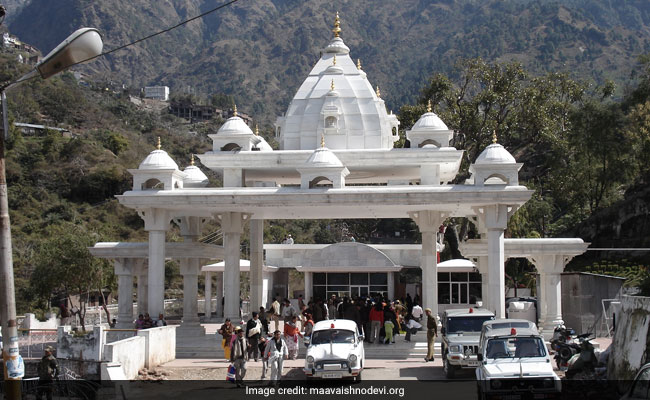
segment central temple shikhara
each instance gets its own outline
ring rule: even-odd
[[[458,173],[463,152],[449,145],[454,132],[429,108],[406,134],[411,148],[393,148],[398,138],[399,119],[387,111],[379,89],[372,86],[359,61],[354,62],[342,37],[337,13],[334,36],[288,106],[287,112],[276,120],[276,136],[281,150],[273,150],[263,138],[252,131],[235,112],[211,138],[213,150],[197,156],[205,167],[223,173],[223,187],[207,187],[208,179],[193,163],[182,171],[159,145],[132,173],[133,189],[117,197],[122,205],[137,210],[149,234],[149,243],[99,243],[90,250],[97,256],[113,259],[119,282],[119,326],[131,326],[134,319],[132,297],[134,275],[137,279],[138,311],[158,315],[164,308],[164,263],[170,258],[179,260],[184,281],[183,320],[179,330],[188,334],[202,334],[197,313],[198,276],[207,260],[223,260],[223,264],[206,266],[206,297],[211,297],[211,274],[216,273],[217,316],[240,317],[240,244],[246,223],[250,228],[250,309],[267,306],[271,296],[289,297],[287,272],[291,267],[305,273],[305,298],[339,295],[359,296],[381,294],[394,299],[396,278],[402,268],[420,268],[422,283],[416,286],[424,306],[434,310],[470,304],[470,299],[479,299],[499,317],[505,317],[505,288],[504,263],[508,257],[526,257],[534,263],[538,273],[539,325],[547,334],[561,318],[560,275],[569,259],[586,251],[587,244],[579,239],[503,239],[508,220],[534,193],[518,183],[518,172],[522,166],[495,138],[470,166],[471,178],[463,184],[450,184]],[[336,219],[412,218],[422,234],[422,245],[370,245],[346,242],[329,245],[263,245],[263,228],[265,219]],[[468,217],[476,224],[481,238],[461,243],[462,254],[476,264],[449,268],[437,266],[437,232],[447,217]],[[224,246],[198,242],[205,219],[220,220]],[[184,243],[165,243],[165,233],[173,222],[179,224]],[[206,318],[212,317],[212,307],[206,307]]]

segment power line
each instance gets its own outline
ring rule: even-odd
[[[123,49],[131,46],[154,37],[170,31],[195,20],[203,17],[209,14],[231,5],[239,1],[240,0],[231,0],[231,1],[216,7],[201,14],[181,22],[173,26],[139,39],[127,44],[118,47],[89,58],[78,62],[74,64],[70,65],[70,67],[93,60],[93,59],[101,57]]]

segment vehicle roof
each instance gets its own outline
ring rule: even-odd
[[[534,322],[522,319],[496,319],[498,320],[487,321],[483,323],[482,330],[486,336],[509,336],[512,328],[516,329],[518,335],[539,335],[539,332]]]
[[[444,314],[448,317],[467,316],[496,316],[493,312],[487,309],[481,308],[463,308],[459,309],[450,309],[446,310]]]
[[[332,329],[332,325],[334,325],[334,329],[341,329],[355,331],[357,325],[355,321],[344,319],[337,319],[335,320],[325,320],[317,322],[313,327],[313,331],[324,330]]]

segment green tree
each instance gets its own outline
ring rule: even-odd
[[[78,307],[81,326],[85,327],[86,308],[90,295],[97,291],[103,295],[103,288],[111,283],[112,273],[106,260],[96,258],[90,254],[88,247],[93,246],[99,239],[96,234],[88,231],[79,225],[67,224],[54,226],[49,229],[49,239],[41,243],[35,257],[35,268],[31,278],[31,286],[44,304],[48,303],[53,293],[61,292],[68,298],[70,305]],[[79,298],[75,303],[73,296]]]

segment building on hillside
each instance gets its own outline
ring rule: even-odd
[[[150,86],[144,88],[144,97],[148,99],[154,99],[164,101],[169,101],[169,86]]]
[[[78,135],[74,134],[67,129],[35,124],[21,123],[17,122],[13,125],[19,129],[24,136],[39,136],[47,134],[48,131],[51,131],[60,133],[62,137],[72,138]]]
[[[95,256],[114,259],[120,298],[118,324],[129,327],[133,320],[132,293],[134,276],[138,281],[138,308],[155,315],[163,310],[166,259],[179,259],[184,282],[183,335],[204,334],[197,317],[198,277],[204,259],[224,260],[223,270],[206,271],[206,289],[213,286],[212,273],[216,278],[217,316],[240,319],[240,248],[243,232],[249,232],[250,254],[249,278],[251,310],[265,305],[271,296],[289,297],[289,270],[304,272],[304,292],[314,298],[331,295],[400,297],[404,292],[421,298],[422,306],[438,314],[446,307],[466,305],[479,295],[485,306],[499,317],[505,317],[505,261],[507,257],[527,257],[536,267],[540,278],[540,326],[547,336],[561,319],[561,274],[569,259],[584,252],[588,245],[579,239],[504,239],[508,220],[534,194],[517,180],[521,165],[495,138],[470,165],[471,179],[454,185],[463,157],[463,150],[450,146],[454,132],[429,108],[407,133],[411,148],[393,148],[398,138],[399,119],[387,110],[379,88],[373,87],[359,60],[355,62],[341,36],[340,22],[337,14],[332,38],[293,98],[285,114],[276,120],[276,137],[281,149],[275,150],[242,119],[236,109],[215,134],[209,134],[213,150],[197,155],[203,165],[223,176],[221,187],[207,187],[208,179],[194,164],[181,171],[177,163],[158,145],[136,169],[128,170],[133,176],[133,189],[116,197],[123,206],[136,210],[143,221],[149,240],[143,243],[98,243],[90,250]],[[265,219],[359,219],[410,218],[418,225],[422,243],[413,248],[384,248],[351,241],[326,245],[263,245]],[[475,224],[481,238],[461,244],[462,253],[473,265],[438,266],[438,236],[447,217],[467,217]],[[223,246],[208,242],[201,227],[208,218],[220,222],[221,230],[208,236],[223,238]],[[166,242],[165,235],[172,223],[179,225],[184,242]],[[209,307],[205,317],[210,318],[215,310]],[[264,274],[277,267],[271,279]],[[402,283],[402,274],[411,276]]]
[[[185,119],[191,122],[198,122],[211,120],[217,113],[215,107],[207,105],[199,105],[184,101],[173,101],[169,106],[169,112],[174,116]]]

